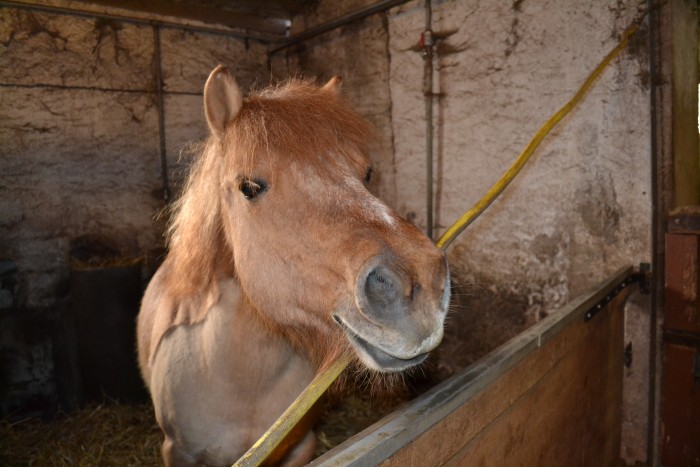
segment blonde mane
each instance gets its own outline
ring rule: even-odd
[[[373,128],[353,110],[345,101],[334,93],[302,80],[291,80],[276,86],[253,93],[246,99],[239,113],[228,125],[225,136],[222,141],[210,136],[191,169],[181,197],[174,205],[172,220],[168,230],[169,259],[171,268],[168,279],[175,296],[183,297],[203,292],[219,274],[235,275],[235,260],[224,236],[222,218],[225,213],[221,202],[220,187],[221,174],[235,169],[245,174],[250,173],[256,158],[284,157],[311,166],[320,173],[337,168],[337,161],[342,159],[364,165],[363,157],[374,138]]]

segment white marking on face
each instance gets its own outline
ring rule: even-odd
[[[396,220],[388,207],[380,200],[369,192],[365,186],[357,179],[350,176],[346,176],[345,181],[348,187],[356,194],[360,204],[362,212],[367,220],[374,220],[385,224],[392,228],[396,226]]]
[[[394,213],[381,200],[370,193],[365,184],[348,171],[344,175],[341,184],[333,184],[319,176],[317,172],[309,168],[298,167],[292,162],[292,170],[299,172],[304,183],[309,187],[314,187],[307,192],[309,197],[320,203],[326,202],[330,199],[335,199],[342,206],[346,208],[353,208],[358,205],[365,220],[380,223],[395,229],[397,220]]]

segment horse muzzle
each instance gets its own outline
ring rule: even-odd
[[[423,362],[431,351],[442,341],[443,329],[450,293],[449,271],[446,262],[441,257],[440,264],[429,277],[419,278],[417,274],[412,274],[397,264],[381,255],[367,260],[356,277],[353,306],[340,307],[332,317],[340,325],[360,359],[367,367],[384,372],[395,372],[404,370]]]

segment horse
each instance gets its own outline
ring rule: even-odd
[[[137,322],[138,358],[142,375],[151,395],[156,418],[163,432],[162,454],[165,465],[231,465],[259,438],[314,377],[323,364],[348,351],[358,367],[392,374],[420,364],[441,341],[450,292],[450,278],[445,254],[414,226],[401,218],[367,189],[372,172],[368,155],[375,130],[339,95],[340,77],[334,77],[321,87],[296,78],[244,96],[231,73],[221,65],[212,71],[204,87],[204,111],[210,134],[192,167],[168,229],[168,252],[145,291]],[[286,465],[303,465],[313,457],[315,437],[308,423],[288,438],[269,461]]]

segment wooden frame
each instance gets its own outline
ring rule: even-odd
[[[313,466],[358,466],[381,465],[392,466],[431,465],[613,465],[619,458],[621,427],[624,305],[628,294],[626,287],[632,282],[632,268],[624,268],[588,293],[541,321],[479,361],[419,397],[408,406],[395,412],[312,462]],[[598,311],[590,320],[585,319],[591,310]]]

